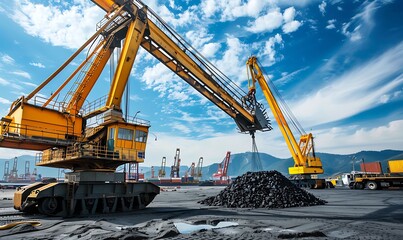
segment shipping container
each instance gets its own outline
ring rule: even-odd
[[[388,161],[389,172],[392,173],[403,173],[403,160],[392,160]]]
[[[382,172],[381,162],[378,161],[376,162],[360,163],[360,167],[362,172],[374,174],[381,174]]]

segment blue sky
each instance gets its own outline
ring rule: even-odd
[[[250,55],[256,55],[298,120],[307,131],[311,131],[315,136],[316,150],[320,152],[347,154],[364,150],[403,149],[403,36],[401,15],[403,3],[397,0],[359,1],[336,0],[330,1],[305,0],[297,1],[271,0],[209,0],[203,1],[153,0],[144,2],[158,14],[219,69],[245,90],[247,79],[245,63]],[[170,165],[176,148],[181,148],[182,162],[187,165],[203,156],[206,164],[221,161],[228,150],[234,153],[251,151],[251,141],[248,135],[238,133],[232,119],[204,98],[142,49],[136,59],[130,79],[129,115],[134,115],[151,121],[151,132],[147,146],[146,165],[159,165],[162,157],[166,156]],[[0,116],[6,115],[12,102],[22,95],[27,95],[63,63],[95,30],[96,23],[106,14],[90,1],[23,0],[0,2],[0,81]],[[273,131],[257,134],[256,138],[259,150],[277,157],[291,157],[273,117]],[[88,99],[89,102],[107,94],[109,83],[109,67],[107,67]],[[59,82],[55,82],[40,92],[40,96],[46,98],[60,85],[66,74],[61,74]],[[28,152],[0,149],[1,158],[11,158]],[[258,94],[259,100],[267,105],[262,95]],[[81,54],[76,63],[83,59]]]

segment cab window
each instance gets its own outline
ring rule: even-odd
[[[146,142],[147,138],[147,132],[142,131],[140,130],[136,130],[136,134],[135,139],[136,142]]]
[[[118,139],[125,140],[133,140],[133,135],[134,131],[130,129],[120,128],[119,127],[118,134]]]

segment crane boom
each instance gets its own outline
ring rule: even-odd
[[[234,119],[240,131],[245,132],[260,130],[264,131],[271,130],[270,123],[264,114],[262,109],[255,106],[251,109],[246,108],[239,97],[237,98],[234,93],[224,85],[219,83],[214,77],[215,73],[209,68],[205,62],[201,61],[203,57],[192,51],[192,47],[187,45],[184,40],[150,9],[142,12],[148,15],[146,20],[146,26],[147,30],[142,39],[140,35],[138,37],[141,41],[141,46],[162,63],[204,96]],[[112,8],[116,8],[125,5],[125,9],[130,9],[132,15],[134,10],[140,8],[144,9],[147,7],[140,1],[107,1],[91,0],[108,12]],[[139,47],[137,42],[132,44],[132,48],[134,52]],[[123,83],[113,83],[114,88],[121,87]],[[123,50],[121,61],[128,58],[123,58],[125,50]],[[136,57],[128,56],[131,61]],[[111,99],[108,99],[108,105],[111,105]],[[108,96],[113,96],[120,95],[115,93]],[[125,63],[121,66],[126,66],[131,64]],[[123,88],[119,92],[123,92]]]
[[[311,133],[302,135],[299,142],[297,142],[290,128],[284,115],[267,82],[259,65],[256,57],[252,56],[248,60],[246,64],[251,77],[250,89],[255,90],[256,88],[255,84],[258,83],[271,109],[292,156],[294,160],[294,166],[289,168],[289,173],[292,175],[300,175],[321,174],[324,172],[320,158],[316,157],[314,148],[313,137]]]

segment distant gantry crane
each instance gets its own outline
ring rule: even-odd
[[[228,175],[227,175],[230,158],[231,153],[229,150],[226,154],[226,156],[223,161],[219,164],[217,172],[212,175],[213,179],[221,181],[228,181],[229,179]]]
[[[155,178],[155,173],[154,166],[151,166],[151,178]]]
[[[177,147],[176,152],[174,159],[174,163],[171,167],[171,172],[170,177],[173,178],[178,178],[180,177],[179,173],[180,167],[180,160],[181,162],[180,155],[180,149],[178,148]]]
[[[191,177],[195,177],[195,162],[192,162],[191,166],[186,170],[185,174],[185,178],[186,178],[190,176]]]
[[[4,173],[3,178],[4,181],[8,181],[9,176],[10,174],[9,165],[9,161],[5,161]]]
[[[197,165],[196,170],[195,178],[199,180],[202,178],[202,171],[203,161],[203,157],[200,157]]]
[[[25,173],[23,177],[25,179],[29,179],[31,178],[30,167],[30,163],[31,162],[27,161],[25,163]]]
[[[8,178],[8,180],[13,179],[18,179],[18,168],[17,170],[18,163],[18,159],[16,156],[13,161],[13,167],[10,172]]]
[[[165,171],[166,165],[166,157],[163,157],[162,159],[161,166],[158,172],[158,177],[163,178],[166,176],[166,169]]]

